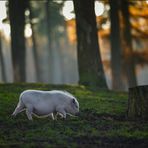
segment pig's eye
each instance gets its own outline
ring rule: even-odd
[[[75,104],[75,99],[72,100],[73,104]]]
[[[77,109],[78,107],[76,103],[75,99],[73,99],[72,102]]]

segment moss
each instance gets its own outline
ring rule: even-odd
[[[82,86],[59,85],[37,84],[27,84],[25,83],[21,84],[1,84],[0,87],[0,147],[4,146],[7,147],[72,147],[88,147],[92,146],[97,147],[101,146],[104,147],[107,145],[110,147],[116,147],[121,146],[125,147],[129,145],[137,146],[137,141],[139,148],[144,142],[144,146],[147,146],[148,130],[148,126],[146,122],[139,121],[135,122],[126,120],[127,100],[127,94],[122,92],[115,92],[104,90],[93,90],[89,88]],[[24,112],[20,113],[16,118],[11,118],[11,114],[14,110],[18,101],[19,94],[26,89],[35,89],[48,90],[57,89],[66,90],[72,93],[77,97],[80,104],[80,109],[81,113],[79,118],[69,117],[64,121],[59,119],[59,120],[55,122],[47,118],[42,119],[34,118],[33,122],[29,122]]]
[[[88,72],[82,73],[84,72],[80,72],[80,79],[79,83],[86,86],[90,87],[94,89],[99,88],[107,88],[107,83],[106,85],[105,79],[103,75],[96,74],[96,72],[86,71]]]

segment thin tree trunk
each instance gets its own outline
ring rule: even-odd
[[[98,43],[98,37],[96,23],[96,18],[94,10],[94,0],[73,0],[76,17],[77,40],[78,57],[79,75],[79,83],[84,85],[96,87],[107,88],[104,72],[101,59],[100,50]]]
[[[36,77],[37,81],[41,81],[40,69],[39,60],[39,56],[37,50],[37,45],[35,35],[34,27],[34,23],[32,22],[33,18],[32,10],[30,4],[29,2],[28,7],[30,13],[29,17],[30,19],[30,23],[32,31],[32,39],[33,49],[33,53],[35,65],[36,73]]]
[[[110,33],[111,41],[111,60],[112,76],[112,88],[116,90],[120,90],[124,89],[122,77],[122,55],[121,44],[120,37],[119,20],[118,10],[119,11],[118,1],[114,0],[109,0],[110,6],[110,12],[111,28],[111,35]]]
[[[123,36],[124,48],[125,58],[126,76],[127,74],[128,83],[129,87],[133,87],[137,85],[136,75],[135,70],[135,64],[133,58],[133,54],[132,41],[131,30],[130,19],[128,5],[128,1],[126,0],[121,0],[121,7],[123,19]]]
[[[2,78],[3,82],[6,82],[6,76],[5,67],[3,54],[2,49],[2,39],[1,30],[0,32],[0,60],[2,73]]]
[[[26,73],[25,52],[26,52],[25,47],[25,39],[24,35],[25,21],[25,14],[26,2],[23,0],[24,1],[18,0],[9,0],[9,14],[11,30],[11,40],[12,56],[14,79],[15,82],[20,82],[25,81],[26,77]]]
[[[47,29],[48,44],[49,50],[49,79],[50,83],[54,83],[54,69],[55,69],[53,61],[54,61],[53,56],[53,54],[54,50],[53,52],[52,40],[51,36],[52,32],[51,29],[51,25],[50,18],[51,20],[50,9],[50,2],[51,4],[50,0],[47,0],[45,4],[46,17]]]

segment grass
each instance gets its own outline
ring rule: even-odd
[[[97,90],[93,91],[90,89],[83,86],[54,85],[40,84],[27,84],[0,84],[0,147],[29,147],[27,148],[34,147],[36,148],[41,147],[82,147],[107,147],[111,148],[116,147],[148,147],[148,123],[141,121],[129,121],[126,119],[127,103],[127,93],[119,92],[115,92],[104,90]],[[28,89],[50,90],[55,89],[66,90],[76,96],[80,104],[80,110],[81,112],[80,117],[69,117],[64,121],[60,119],[57,121],[53,121],[48,118],[39,119],[34,116],[34,121],[28,121],[25,112],[20,113],[16,118],[12,118],[11,115],[15,108],[17,104],[19,95],[22,91]]]

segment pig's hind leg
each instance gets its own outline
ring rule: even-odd
[[[26,109],[25,108],[25,107],[22,101],[19,101],[19,102],[15,110],[12,115],[12,116],[16,116],[16,115]]]
[[[30,105],[25,107],[28,108],[26,110],[26,114],[29,120],[33,120],[32,115],[33,109],[34,108]]]

